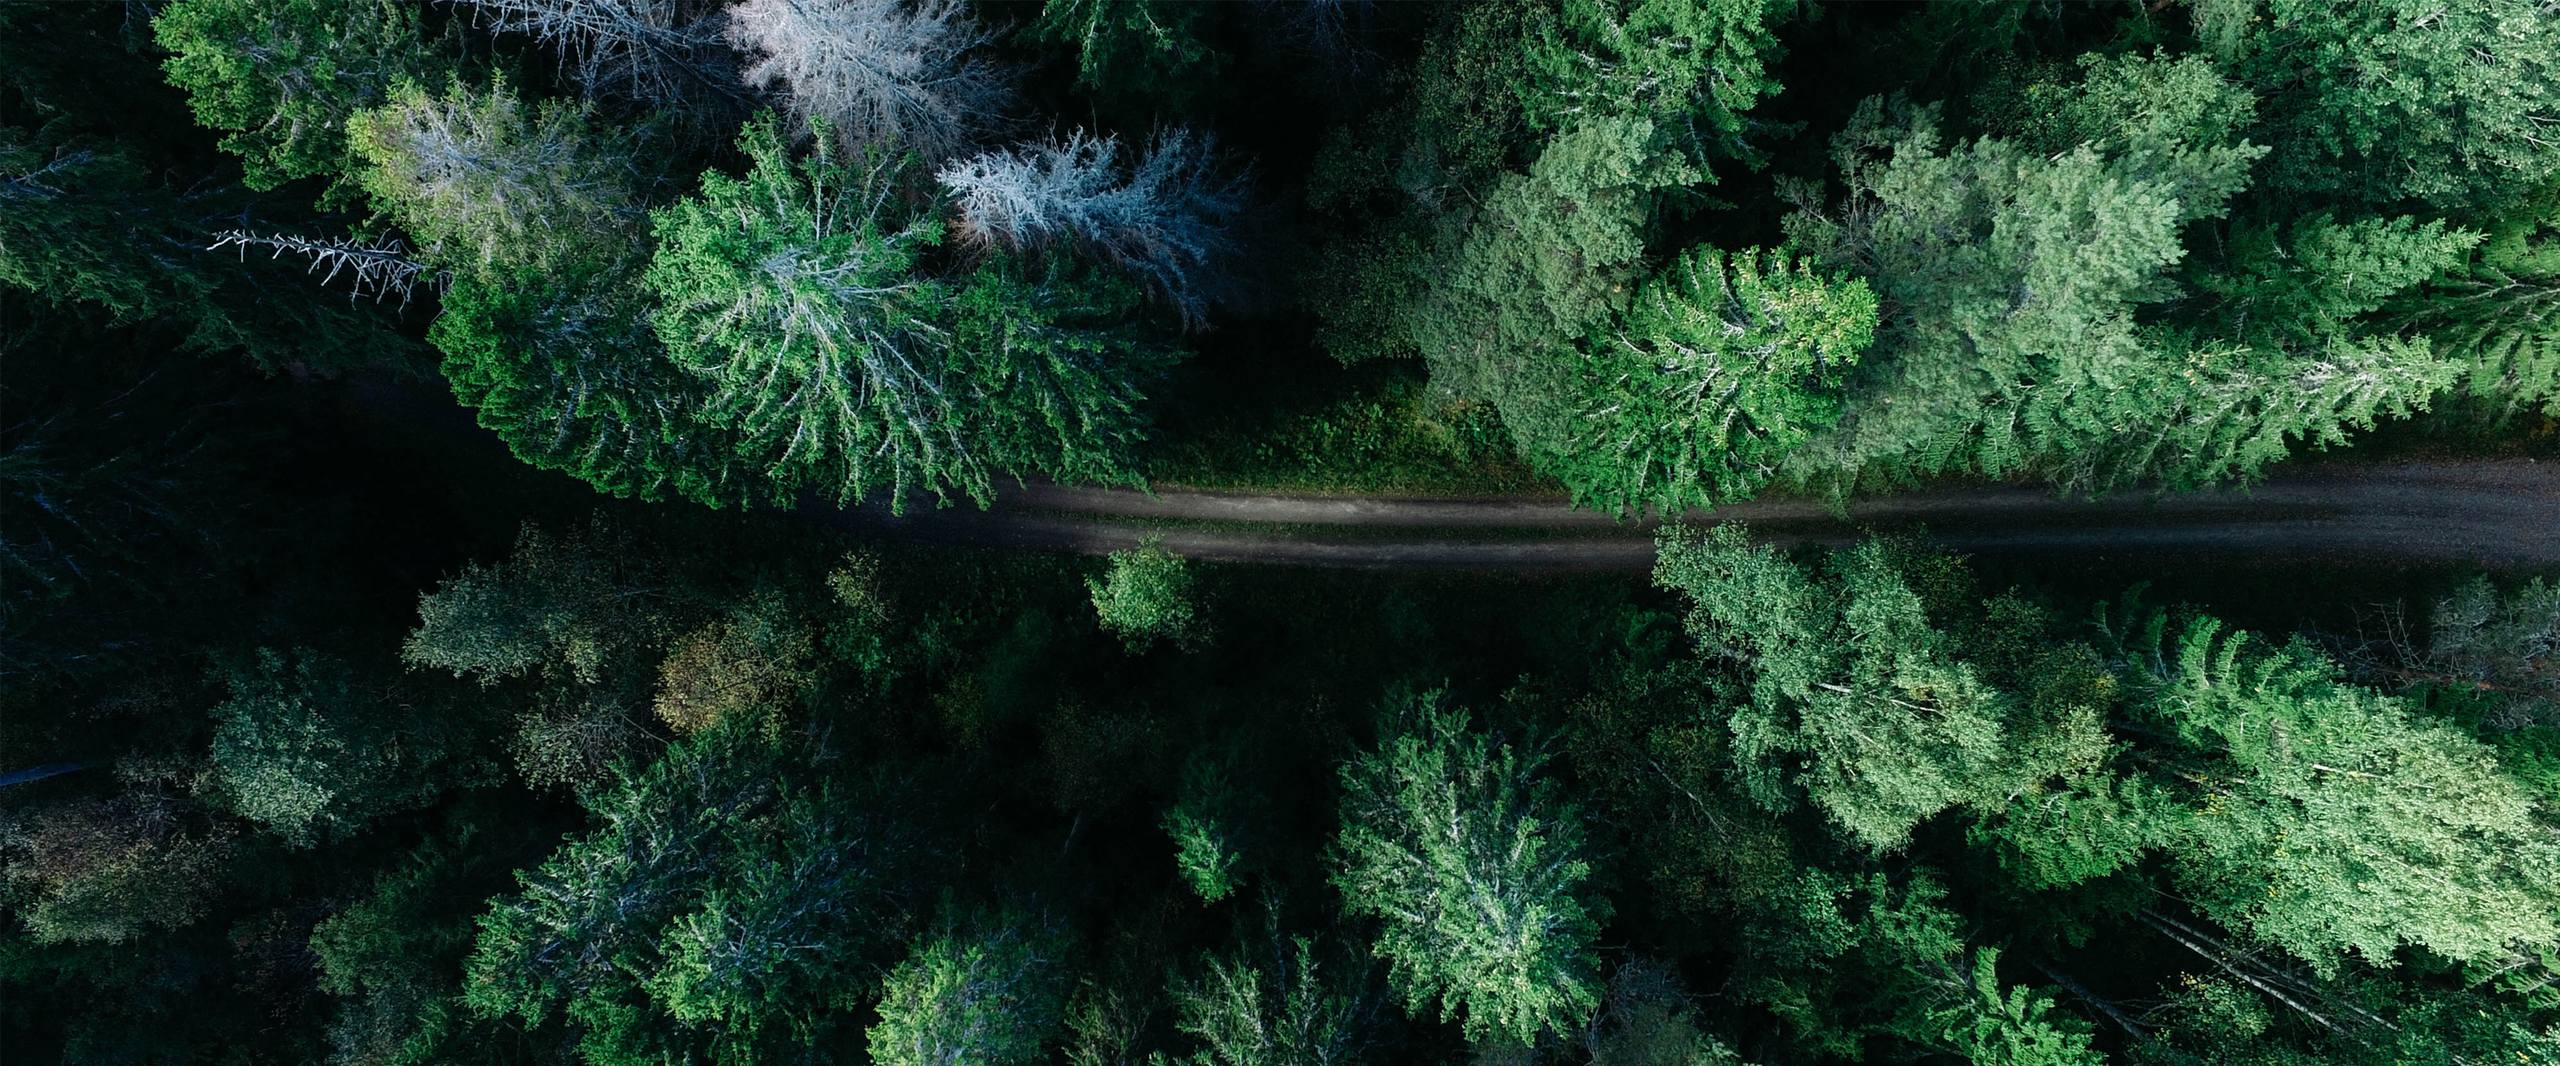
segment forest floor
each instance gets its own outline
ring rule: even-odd
[[[1692,523],[1744,521],[1763,539],[1787,543],[1847,543],[1866,531],[1922,530],[1957,550],[2008,555],[2131,556],[2349,563],[2394,562],[2523,569],[2560,567],[2560,463],[2495,459],[2306,465],[2282,469],[2252,489],[2075,499],[2034,487],[1945,488],[1858,500],[1840,512],[1817,500],[1754,500],[1687,517]],[[1034,483],[1004,491],[985,511],[964,505],[892,516],[884,506],[809,512],[831,524],[890,536],[989,547],[1092,554],[1121,550],[1158,536],[1166,549],[1197,560],[1391,569],[1638,570],[1651,566],[1657,521],[1620,520],[1547,495],[1478,498],[1105,489]]]

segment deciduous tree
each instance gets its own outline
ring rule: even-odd
[[[1105,574],[1085,579],[1100,623],[1133,651],[1161,638],[1179,645],[1195,643],[1202,637],[1193,587],[1194,581],[1188,562],[1151,539],[1137,548],[1111,554]]]

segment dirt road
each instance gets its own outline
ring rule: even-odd
[[[1766,538],[1784,542],[1842,542],[1866,530],[1924,529],[1951,548],[1992,553],[2285,559],[2291,562],[2413,562],[2523,569],[2560,568],[2560,463],[2513,461],[2303,465],[2282,471],[2252,490],[2160,495],[2128,494],[2095,501],[2061,498],[2041,488],[1955,488],[1883,497],[1853,505],[1843,521],[1818,502],[1757,500],[1690,517],[1695,522],[1742,521]],[[1089,555],[1126,548],[1155,533],[1170,550],[1195,559],[1346,567],[1529,570],[1643,569],[1652,563],[1654,522],[1624,522],[1549,498],[1446,499],[1097,489],[1036,484],[1004,492],[987,511],[964,505],[891,517],[883,507],[824,513],[830,523],[896,537]]]

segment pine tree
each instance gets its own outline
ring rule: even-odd
[[[1883,543],[1870,541],[1832,556],[1818,578],[1767,547],[1751,546],[1746,529],[1725,523],[1698,533],[1674,527],[1663,535],[1655,581],[1686,594],[1691,603],[1690,628],[1711,655],[1740,661],[1750,679],[1750,700],[1732,710],[1733,756],[1748,791],[1773,809],[1786,809],[1797,786],[1851,838],[1874,850],[1897,849],[1920,821],[1955,806],[1998,807],[2009,795],[2071,770],[2091,743],[2096,721],[2066,722],[2039,732],[2015,695],[1986,682],[1937,625]]]
[[[2350,954],[2375,967],[2390,967],[2402,946],[2417,946],[2456,962],[2500,959],[2519,946],[2552,945],[2560,936],[2554,886],[2560,884],[2560,851],[2543,816],[2487,748],[2441,724],[2419,720],[2399,701],[2343,682],[2335,665],[2302,643],[2267,648],[2203,618],[2163,643],[2159,621],[2126,634],[2148,713],[2192,749],[2184,772],[2191,811],[2172,852],[2179,884],[2199,911],[2225,926],[2287,951],[2325,976],[2336,973]]]
[[[1018,1066],[1036,1061],[1062,1018],[1061,949],[1055,931],[1024,915],[1006,914],[987,920],[985,929],[967,933],[946,931],[921,940],[886,979],[877,1022],[868,1032],[870,1061],[887,1066]]]
[[[1851,266],[1895,310],[1849,387],[1859,400],[1835,430],[1794,454],[1783,479],[1838,494],[1960,470],[1996,476],[2032,473],[2070,489],[2093,492],[2149,480],[2190,488],[2255,477],[2294,442],[2335,443],[2347,428],[2418,410],[2457,373],[2421,344],[2358,332],[2328,316],[2374,310],[2390,294],[2433,273],[2470,238],[2436,224],[2306,221],[2289,237],[2302,262],[2337,266],[2351,282],[2308,275],[2292,261],[2241,256],[2241,274],[2209,278],[2240,337],[2210,340],[2138,323],[2137,314],[2178,294],[2170,269],[2183,259],[2182,227],[2221,212],[2263,150],[2236,139],[2252,115],[2247,96],[2194,58],[2084,59],[2080,82],[2031,87],[2025,97],[2041,116],[2012,139],[1989,137],[1941,149],[1931,111],[1896,117],[1873,100],[1834,144],[1851,196],[1837,215],[1809,209],[1789,220],[1790,235],[1827,262]]]
[[[1592,945],[1609,906],[1586,885],[1591,875],[1580,811],[1556,795],[1554,782],[1542,776],[1547,756],[1534,742],[1510,740],[1469,728],[1468,715],[1435,692],[1406,697],[1394,710],[1402,720],[1377,751],[1360,753],[1341,769],[1344,825],[1334,847],[1333,883],[1342,893],[1345,914],[1377,922],[1371,950],[1387,962],[1389,984],[1415,1014],[1435,1005],[1440,1018],[1457,1021],[1471,1040],[1500,1039],[1532,1045],[1542,1033],[1571,1031],[1592,1013],[1601,995]]]
[[[768,118],[751,126],[740,145],[753,164],[744,180],[707,173],[701,195],[663,209],[654,216],[660,246],[645,281],[662,302],[653,322],[675,363],[714,386],[702,416],[712,424],[734,427],[741,447],[788,499],[792,487],[807,486],[842,504],[884,488],[897,500],[913,489],[983,495],[992,464],[966,432],[962,399],[948,387],[950,351],[936,312],[949,301],[943,283],[913,272],[917,255],[941,238],[937,221],[895,218],[890,198],[896,158],[877,155],[860,166],[838,161],[825,136],[813,157],[798,166],[789,161],[778,124]]]
[[[1515,89],[1525,121],[1532,130],[1560,130],[1598,117],[1645,118],[1662,126],[1693,162],[1726,157],[1757,167],[1763,158],[1753,135],[1770,132],[1746,113],[1781,87],[1764,69],[1784,57],[1774,30],[1784,6],[1752,0],[1564,0],[1553,19],[1536,19],[1522,47],[1529,74]]]
[[[242,157],[247,186],[262,190],[305,177],[337,178],[348,170],[346,123],[359,110],[380,103],[401,83],[434,81],[444,65],[424,47],[414,9],[395,0],[181,0],[162,9],[153,24],[160,45],[173,54],[165,63],[170,83],[186,91],[201,125],[228,131],[222,147]]]
[[[1731,255],[1704,246],[1688,253],[1642,289],[1610,338],[1581,361],[1584,428],[1548,466],[1573,490],[1579,503],[1622,512],[1657,510],[1667,515],[1749,497],[1790,453],[1838,418],[1840,384],[1873,334],[1877,302],[1863,281],[1820,277],[1806,262],[1756,249]]]
[[[1322,960],[1314,942],[1304,937],[1282,937],[1275,925],[1229,954],[1204,956],[1197,974],[1175,977],[1171,991],[1176,1029],[1198,1046],[1186,1056],[1154,1060],[1172,1066],[1343,1066],[1360,1061],[1374,1039],[1368,1030],[1375,1004],[1365,980],[1346,986],[1338,975],[1349,963]]]
[[[904,820],[892,786],[813,779],[808,754],[746,722],[735,722],[694,736],[590,801],[596,828],[566,843],[482,915],[465,985],[466,1002],[480,1015],[539,1025],[562,1019],[574,1028],[584,1054],[599,1061],[775,1054],[816,1043],[839,1023],[841,991],[898,940],[912,913],[918,863],[929,862],[929,849]]]
[[[745,180],[706,174],[703,194],[657,212],[658,253],[645,280],[663,302],[652,321],[675,363],[709,387],[697,420],[733,435],[735,462],[751,466],[755,498],[789,501],[810,490],[843,504],[883,490],[898,509],[913,491],[986,500],[996,471],[1127,481],[1126,450],[1142,433],[1139,386],[1170,358],[1117,322],[1126,295],[1064,266],[992,261],[962,280],[924,274],[918,258],[942,239],[939,219],[906,216],[892,200],[901,161],[876,155],[860,167],[837,161],[823,136],[813,156],[796,165],[788,159],[776,121],[752,125],[740,145],[753,164]],[[723,469],[706,458],[695,469]]]
[[[2320,0],[2196,4],[2199,32],[2233,76],[2265,94],[2271,190],[2388,208],[2413,199],[2446,214],[2495,215],[2560,174],[2560,140],[2547,135],[2552,109],[2560,103],[2560,35],[2550,31],[2548,10],[2531,0],[2487,0],[2442,8]]]

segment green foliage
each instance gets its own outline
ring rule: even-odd
[[[1872,338],[1878,306],[1865,282],[1818,275],[1805,261],[1755,249],[1730,256],[1703,246],[1691,251],[1642,288],[1612,338],[1581,364],[1584,427],[1554,466],[1580,503],[1622,512],[1655,509],[1667,515],[1748,497],[1777,470],[1780,461],[1839,418],[1839,389],[1845,374]]]
[[[1196,602],[1195,579],[1188,562],[1151,539],[1136,548],[1111,554],[1105,573],[1085,579],[1099,623],[1134,652],[1161,638],[1177,645],[1195,645],[1205,637]]]
[[[992,1066],[1018,1066],[1036,1061],[1061,1021],[1065,994],[1057,972],[1061,949],[1054,932],[1019,914],[994,918],[987,930],[965,935],[948,931],[925,938],[887,975],[877,1023],[867,1032],[870,1061],[887,1066],[954,1066],[982,1063]]]
[[[2405,301],[2404,320],[2424,330],[2432,342],[2467,366],[2463,392],[2492,427],[2502,427],[2523,413],[2550,413],[2560,397],[2560,224],[2560,209],[2547,196],[2540,209],[2492,226],[2476,258],[2417,298]]]
[[[1553,138],[1526,174],[1504,175],[1486,195],[1484,206],[1409,324],[1416,344],[1430,363],[1435,386],[1491,400],[1532,461],[1563,446],[1574,412],[1567,380],[1575,343],[1611,321],[1635,282],[1644,250],[1643,230],[1662,191],[1698,181],[1697,169],[1655,145],[1653,123],[1641,118],[1593,119]]]
[[[597,828],[568,842],[483,915],[469,968],[465,999],[478,1014],[540,1025],[561,1018],[574,1026],[586,1056],[615,1062],[703,1052],[740,1055],[813,1043],[840,1022],[832,1004],[901,933],[927,852],[881,785],[816,779],[790,741],[768,741],[753,724],[734,722],[693,737],[591,801]]]
[[[653,706],[658,718],[679,732],[693,733],[757,709],[788,706],[802,690],[814,683],[815,636],[804,618],[782,596],[767,590],[738,605],[721,618],[677,639],[659,668],[659,689]]]
[[[1591,875],[1580,811],[1557,796],[1555,782],[1541,776],[1547,756],[1534,744],[1470,729],[1467,714],[1435,692],[1404,697],[1392,709],[1395,730],[1376,751],[1360,753],[1341,769],[1344,823],[1334,850],[1333,884],[1342,892],[1344,913],[1377,921],[1371,950],[1388,964],[1390,985],[1416,1013],[1436,1003],[1442,1019],[1458,1021],[1471,1040],[1499,1037],[1524,1044],[1580,1024],[1597,1006],[1600,993],[1592,945],[1609,908],[1586,884]]]
[[[1385,362],[1317,376],[1277,368],[1222,388],[1212,399],[1189,399],[1173,409],[1188,418],[1168,420],[1149,450],[1148,479],[1154,483],[1273,490],[1358,491],[1440,495],[1541,490],[1549,485],[1518,461],[1510,440],[1490,406],[1433,392],[1424,369],[1408,362]]]
[[[162,9],[152,23],[159,44],[173,55],[165,62],[169,82],[185,91],[200,124],[229,132],[221,146],[242,157],[245,181],[252,189],[269,189],[288,181],[311,177],[339,178],[348,168],[347,121],[360,110],[383,102],[398,83],[430,81],[441,65],[420,39],[415,10],[394,0],[180,0]]]
[[[0,855],[4,855],[8,903],[35,944],[126,944],[184,927],[203,918],[233,856],[234,839],[224,830],[193,827],[167,797],[138,792],[110,799],[72,800],[14,812],[0,823]]]
[[[1397,83],[1402,97],[1357,127],[1338,127],[1314,160],[1308,205],[1335,224],[1316,263],[1303,276],[1306,308],[1317,318],[1316,343],[1345,364],[1417,354],[1406,320],[1424,301],[1438,274],[1438,253],[1461,231],[1466,209],[1507,165],[1526,127],[1512,89],[1528,77],[1528,54],[1519,45],[1536,27],[1538,8],[1523,4],[1471,4],[1450,11],[1427,37],[1411,71]]]
[[[1205,903],[1216,903],[1236,892],[1244,872],[1240,844],[1245,832],[1242,796],[1233,781],[1231,767],[1197,758],[1185,766],[1178,800],[1165,814],[1164,829],[1174,842],[1176,869],[1184,883]]]
[[[1219,9],[1214,5],[1168,0],[1044,0],[1040,13],[1026,31],[1037,39],[1070,47],[1076,56],[1077,86],[1108,99],[1135,98],[1157,100],[1178,111],[1205,87],[1216,85],[1231,57],[1202,40],[1205,22]]]
[[[648,634],[644,599],[654,593],[657,577],[636,566],[628,545],[592,531],[560,539],[529,523],[521,529],[512,554],[499,565],[471,564],[419,600],[420,621],[403,646],[403,658],[413,666],[447,671],[487,685],[540,670],[591,683],[599,679],[610,658]]]
[[[703,417],[737,430],[739,441],[785,500],[809,486],[842,504],[887,487],[895,500],[915,488],[983,493],[988,469],[960,433],[961,411],[943,387],[943,350],[930,314],[945,299],[939,283],[910,274],[919,250],[940,240],[938,223],[888,218],[892,160],[874,160],[864,169],[835,161],[827,136],[815,138],[812,158],[795,166],[789,158],[778,122],[767,116],[750,126],[740,146],[753,164],[744,180],[706,173],[702,195],[658,211],[653,220],[660,247],[645,279],[662,303],[652,320],[672,359],[713,386]]]
[[[842,505],[884,490],[895,508],[917,491],[987,500],[993,472],[1117,473],[1115,450],[1135,438],[1133,379],[1158,358],[1101,322],[1127,306],[1107,290],[1083,290],[1060,274],[1042,278],[990,268],[963,287],[919,272],[919,256],[943,239],[938,219],[906,216],[892,200],[906,160],[838,161],[823,134],[800,164],[790,161],[778,122],[767,116],[750,125],[739,145],[752,164],[744,180],[706,173],[701,194],[654,213],[659,249],[644,279],[662,302],[652,320],[673,361],[707,385],[700,420],[735,434],[736,457],[756,471],[758,497],[784,501],[813,490]]]
[[[2057,1014],[2052,997],[2019,986],[2002,990],[1995,973],[1998,952],[1986,948],[1976,953],[1970,991],[1976,997],[1937,1011],[1936,1018],[1944,1027],[1943,1038],[1970,1062],[1990,1066],[2093,1066],[2106,1060],[2092,1047],[2088,1025]]]
[[[1794,454],[1783,478],[1835,494],[1948,473],[2034,474],[2069,489],[2099,491],[2153,479],[2181,489],[2250,478],[2287,453],[2290,441],[2338,444],[2346,428],[2417,410],[2461,372],[2414,340],[2359,336],[2313,314],[2372,310],[2387,295],[2439,270],[2468,238],[2435,224],[2305,221],[2291,245],[2312,263],[2369,268],[2349,281],[2311,279],[2272,256],[2238,276],[2214,281],[2243,327],[2239,339],[2209,338],[2144,326],[2140,314],[2179,295],[2170,271],[2187,254],[2180,236],[2190,223],[2219,214],[2263,149],[2235,139],[2250,113],[2246,95],[2192,58],[2089,59],[2078,85],[2030,88],[2025,97],[2046,116],[2018,141],[1989,137],[1942,148],[1931,111],[1894,115],[1872,100],[1834,144],[1850,198],[1836,215],[1808,209],[1789,219],[1789,233],[1804,247],[1869,279],[1892,313],[1850,387],[1859,400],[1833,433]]]
[[[472,916],[481,892],[496,887],[488,867],[494,850],[491,835],[465,829],[457,838],[431,840],[375,880],[370,891],[312,927],[309,947],[319,969],[318,987],[340,1001],[329,1031],[333,1062],[351,1064],[426,1064],[472,1058],[471,1043],[487,1035],[473,1032],[452,973],[472,946]]]
[[[1764,129],[1745,113],[1781,87],[1764,69],[1782,58],[1773,25],[1792,5],[1772,0],[1566,0],[1553,20],[1535,19],[1522,49],[1528,70],[1517,91],[1525,123],[1535,131],[1557,131],[1596,118],[1643,118],[1659,124],[1684,154],[1701,162],[1711,156],[1737,159],[1756,166],[1761,156],[1750,135]]]
[[[1793,784],[1853,839],[1877,851],[1898,848],[1918,823],[1954,805],[1998,806],[2009,796],[2068,769],[2093,742],[2097,723],[2086,719],[2035,732],[2017,698],[1984,681],[1938,628],[1882,543],[1871,541],[1833,556],[1818,578],[1769,548],[1752,546],[1743,527],[1727,523],[1696,533],[1675,529],[1664,533],[1656,569],[1656,583],[1686,593],[1692,604],[1689,625],[1709,653],[1741,660],[1751,679],[1750,699],[1730,711],[1736,769],[1754,796],[1775,810],[1790,805]]]
[[[1147,429],[1142,385],[1173,364],[1177,352],[1143,338],[1127,324],[1137,318],[1138,294],[1132,287],[1055,261],[1044,266],[996,258],[973,273],[952,297],[952,344],[967,357],[955,370],[952,386],[972,398],[984,449],[1011,470],[1038,470],[1064,481],[1134,484],[1133,466]]]
[[[2553,885],[2560,885],[2560,848],[2532,800],[2501,771],[2491,751],[2448,727],[2414,718],[2401,702],[2343,682],[2334,665],[2301,643],[2264,649],[2206,619],[2189,626],[2158,652],[2158,672],[2145,699],[2150,711],[2192,746],[2190,813],[2175,852],[2180,884],[2205,915],[2300,957],[2324,975],[2336,972],[2350,952],[2370,965],[2388,967],[2402,946],[2418,946],[2460,962],[2504,956],[2513,944],[2551,944],[2560,934]]]
[[[355,155],[363,162],[356,178],[377,205],[418,243],[420,256],[493,284],[560,284],[560,277],[612,262],[641,238],[633,144],[593,129],[580,108],[558,100],[527,102],[502,81],[477,91],[456,81],[437,97],[411,83],[398,87],[384,105],[352,116],[347,131]]]
[[[2233,235],[2228,272],[2202,278],[2201,288],[2226,300],[2219,313],[2229,318],[2228,335],[2264,346],[2313,345],[2350,331],[2350,323],[2383,307],[2392,298],[2461,265],[2480,237],[2437,221],[2422,223],[2413,218],[2363,218],[2341,224],[2325,212],[2294,220],[2285,240],[2264,229],[2249,228]]]
[[[1186,1056],[1150,1060],[1158,1066],[1311,1066],[1358,1061],[1371,1040],[1366,1028],[1373,1004],[1365,987],[1344,988],[1336,976],[1345,964],[1321,965],[1314,943],[1306,937],[1282,938],[1274,928],[1261,945],[1205,957],[1197,975],[1176,978],[1171,990],[1176,1028],[1198,1046]]]
[[[2560,102],[2560,36],[2549,31],[2548,12],[2530,0],[2492,0],[2440,7],[2409,3],[2366,4],[2324,0],[2267,0],[2198,5],[2199,16],[2212,15],[2207,38],[2232,75],[2264,94],[2270,141],[2269,183],[2272,190],[2387,208],[2413,199],[2444,213],[2491,212],[2510,206],[2560,173],[2560,141],[2547,136],[2552,109]]]
[[[212,744],[213,791],[225,808],[300,845],[347,836],[377,817],[432,795],[433,781],[423,775],[445,756],[442,740],[401,693],[365,683],[345,661],[303,647],[290,653],[261,648],[251,661],[224,670],[230,698],[210,711],[217,727]]]

